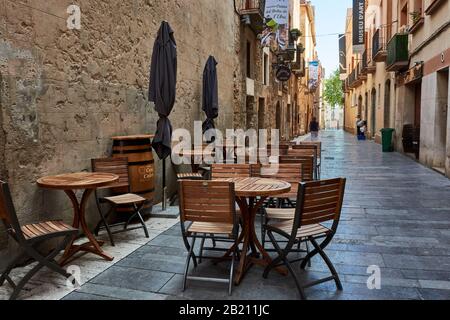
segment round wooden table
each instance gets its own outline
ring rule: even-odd
[[[273,261],[262,245],[259,240],[256,233],[255,222],[256,216],[259,209],[267,198],[283,194],[290,191],[291,187],[290,183],[283,181],[261,178],[231,178],[229,179],[216,179],[218,180],[234,182],[235,186],[236,201],[240,207],[243,223],[243,229],[238,240],[238,244],[243,243],[243,247],[241,253],[241,257],[238,269],[236,274],[235,283],[239,285],[247,271],[255,264],[266,267]],[[236,243],[225,255],[226,258],[231,256],[236,246]],[[284,268],[276,268],[277,271],[285,275],[288,273]]]
[[[68,245],[59,263],[63,265],[68,263],[76,253],[82,251],[96,254],[111,262],[114,258],[106,253],[101,248],[102,242],[98,242],[87,226],[85,215],[86,206],[90,196],[97,188],[105,186],[119,179],[118,175],[105,173],[94,173],[84,172],[82,173],[75,173],[65,174],[40,178],[37,182],[38,186],[46,189],[63,190],[71,200],[74,210],[73,227],[77,229],[81,228],[85,235],[89,241],[80,245],[74,245],[75,239]],[[84,190],[80,203],[76,196],[76,190]]]

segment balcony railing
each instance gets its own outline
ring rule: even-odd
[[[405,33],[400,34],[395,34],[388,44],[387,54],[387,58],[386,71],[397,71],[406,70],[409,65],[409,58],[408,43],[409,35]]]
[[[373,61],[380,62],[381,62],[385,61],[386,57],[386,39],[385,30],[386,29],[382,28],[376,31],[373,37],[372,42],[372,57]]]
[[[367,74],[368,72],[368,58],[367,49],[362,55],[362,68],[361,70],[362,74]]]
[[[352,70],[352,71],[348,77],[348,82],[349,88],[351,88],[352,89],[357,87],[357,70],[356,68]]]
[[[237,2],[236,4],[238,13],[243,17],[242,21],[249,25],[252,30],[256,33],[263,31],[264,26],[264,22],[265,0],[232,0]]]

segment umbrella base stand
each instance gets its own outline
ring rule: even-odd
[[[180,206],[167,206],[165,210],[163,210],[162,206],[162,202],[158,204],[154,205],[153,208],[150,218],[161,218],[174,219],[178,219],[180,214],[179,207]]]

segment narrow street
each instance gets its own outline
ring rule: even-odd
[[[450,299],[450,180],[398,153],[381,153],[381,146],[372,142],[358,142],[355,137],[340,131],[322,131],[321,139],[324,143],[322,178],[347,177],[347,186],[342,217],[337,236],[327,250],[339,273],[344,287],[344,292],[337,292],[334,283],[330,282],[307,290],[309,299]],[[283,277],[273,272],[266,281],[261,276],[263,270],[257,267],[252,268],[243,283],[234,289],[233,295],[229,298],[221,284],[190,282],[188,290],[183,293],[181,289],[185,252],[180,235],[180,226],[176,225],[114,265],[69,295],[65,299],[167,299],[299,299],[292,277]],[[367,283],[369,266],[379,266],[381,273],[381,290],[368,290]],[[301,276],[306,280],[328,276],[321,260],[316,258],[309,270]],[[202,273],[222,276],[226,274],[226,266],[210,268],[210,262],[203,262],[199,268]]]

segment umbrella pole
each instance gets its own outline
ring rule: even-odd
[[[163,173],[162,177],[163,181],[163,188],[162,193],[163,191],[162,198],[162,211],[166,211],[166,175],[166,159],[163,159]]]

